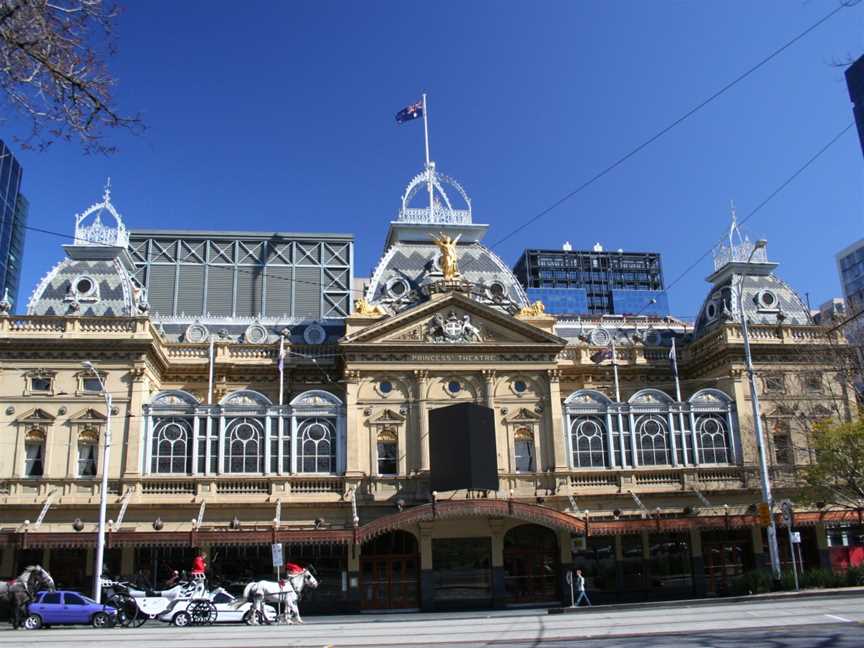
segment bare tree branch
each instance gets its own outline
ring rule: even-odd
[[[113,93],[116,81],[107,68],[106,60],[114,54],[113,29],[118,12],[117,6],[98,0],[0,0],[0,101],[32,123],[32,131],[22,141],[22,146],[44,148],[57,139],[68,140],[77,138],[86,152],[112,153],[117,149],[105,141],[105,130],[120,127],[139,134],[144,128],[139,116],[125,116],[116,109]]]

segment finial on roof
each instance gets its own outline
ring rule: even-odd
[[[106,203],[110,202],[111,190],[111,179],[108,175],[103,195],[103,199]]]

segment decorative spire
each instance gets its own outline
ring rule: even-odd
[[[402,205],[396,222],[412,223],[468,225],[472,224],[471,201],[464,189],[456,180],[436,171],[435,165],[432,161],[425,169],[410,181],[402,197]],[[421,193],[428,193],[428,203],[422,207],[416,204],[415,199],[422,205]]]
[[[99,245],[123,247],[128,247],[128,236],[126,228],[120,215],[111,202],[110,176],[106,183],[103,195],[103,201],[92,205],[82,213],[75,216],[75,222],[74,245],[78,246]],[[114,226],[104,224],[101,217],[106,211],[114,220]],[[92,221],[88,224],[84,223],[92,215]]]
[[[755,245],[741,229],[737,221],[737,215],[734,201],[730,201],[730,223],[727,240],[717,245],[713,252],[715,271],[730,263],[745,263],[749,260],[753,263],[768,263],[766,248],[762,247],[757,249]]]

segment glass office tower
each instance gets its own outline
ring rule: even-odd
[[[17,300],[22,264],[25,229],[29,204],[20,191],[23,172],[19,163],[4,142],[0,139],[0,298],[7,294],[14,308]]]

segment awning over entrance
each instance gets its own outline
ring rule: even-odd
[[[685,532],[691,529],[733,529],[759,526],[757,515],[725,515],[615,520],[593,520],[563,512],[544,506],[508,500],[475,499],[454,501],[440,501],[409,508],[391,515],[383,516],[355,529],[326,529],[258,528],[233,530],[222,527],[204,528],[194,531],[116,531],[108,533],[107,541],[108,547],[139,546],[247,545],[278,543],[310,545],[321,544],[362,544],[390,531],[406,528],[421,522],[472,517],[512,518],[582,535],[599,536],[636,534],[644,530],[651,532]],[[54,548],[95,546],[96,534],[80,532],[8,532],[0,534],[0,543],[25,548]],[[795,513],[794,526],[810,526],[820,523],[833,524],[845,522],[862,523],[862,511],[815,511]],[[779,513],[776,523],[783,524]]]

